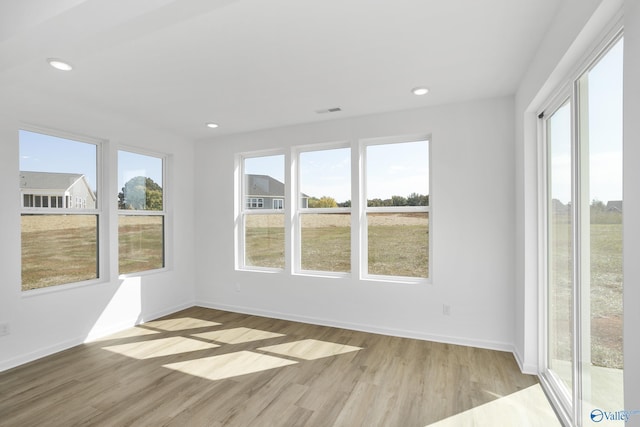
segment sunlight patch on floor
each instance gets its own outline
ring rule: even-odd
[[[307,360],[312,360],[361,350],[363,348],[311,339],[306,339],[300,341],[258,348],[258,349],[266,352],[278,354],[290,357]]]
[[[187,374],[210,380],[218,380],[263,371],[295,364],[298,362],[256,353],[248,351],[241,351],[232,353],[163,365],[164,367]]]
[[[230,329],[213,331],[194,334],[192,336],[209,340],[230,344],[237,344],[266,339],[285,336],[284,334],[274,333],[250,328],[241,327]]]
[[[181,331],[183,330],[218,326],[222,324],[220,323],[189,317],[184,317],[182,318],[176,318],[152,321],[144,323],[144,327],[154,328],[166,331]]]
[[[442,427],[475,426],[482,427],[486,426],[519,427],[562,427],[539,384],[527,388],[466,411],[429,425],[428,427]]]
[[[169,337],[158,339],[103,347],[103,349],[136,359],[147,359],[157,357],[169,356],[179,354],[195,351],[215,348],[220,346],[215,344],[182,337]]]

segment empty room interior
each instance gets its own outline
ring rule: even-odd
[[[640,425],[640,167],[640,2],[636,0],[324,0],[157,0],[126,2],[103,0],[7,0],[0,3],[0,194],[6,200],[0,210],[0,426],[136,425],[141,426],[543,426]]]

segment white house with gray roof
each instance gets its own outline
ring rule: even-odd
[[[284,209],[285,197],[285,187],[283,183],[268,175],[245,174],[245,207],[248,209]],[[308,195],[301,193],[300,203],[302,208],[308,208]]]
[[[67,173],[38,172],[28,171],[20,171],[20,192],[23,208],[77,209],[94,209],[96,206],[96,197],[85,177],[83,174]]]

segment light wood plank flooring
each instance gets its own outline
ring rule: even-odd
[[[386,336],[194,307],[82,346],[0,373],[0,426],[11,426],[368,426],[422,427],[435,423],[439,426],[461,425],[542,426],[559,425],[534,376],[522,375],[510,353]]]

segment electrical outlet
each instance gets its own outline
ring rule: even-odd
[[[9,323],[0,323],[0,336],[9,335],[10,331],[9,327]]]
[[[444,306],[443,304],[443,315],[450,316],[451,314],[451,308],[450,306],[445,304]]]

